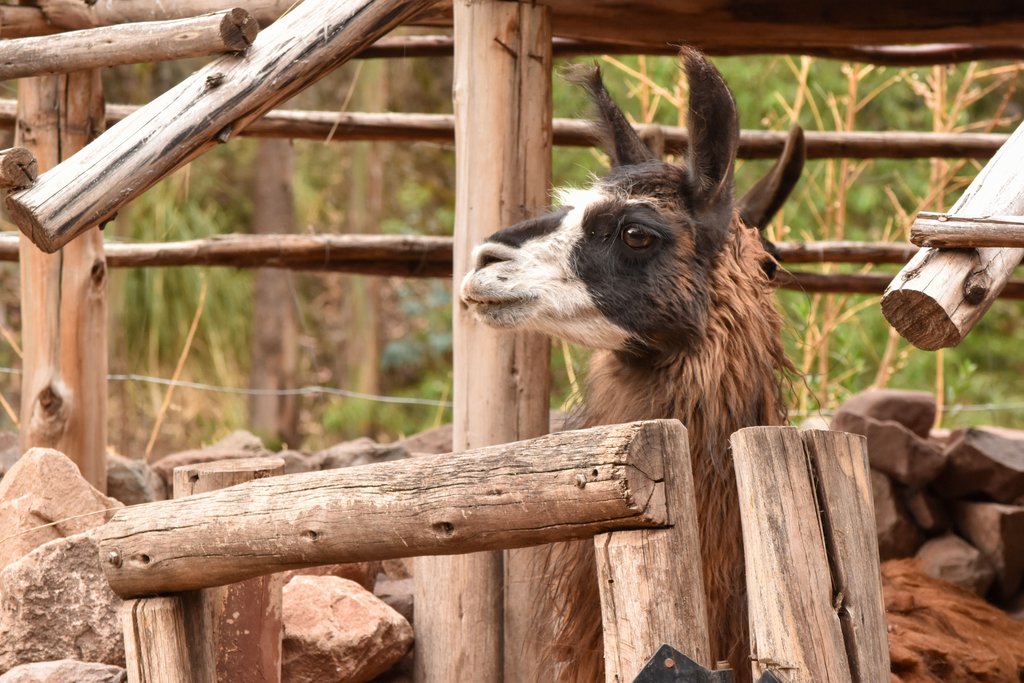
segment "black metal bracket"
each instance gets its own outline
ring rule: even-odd
[[[667,644],[663,644],[650,659],[632,683],[733,683],[732,669],[710,671]],[[781,683],[777,676],[766,670],[756,683]]]

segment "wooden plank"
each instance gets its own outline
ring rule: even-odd
[[[454,140],[454,116],[441,114],[336,112],[291,110],[274,110],[254,121],[243,130],[231,133],[246,137],[274,137],[334,142],[375,140],[428,142],[438,144],[451,144]],[[939,157],[989,159],[1009,137],[1004,133],[946,133],[905,131],[855,132],[806,131],[807,158],[890,158],[903,159]],[[774,131],[741,130],[738,157],[746,159],[776,159],[783,148],[788,134]],[[596,142],[589,122],[572,119],[553,119],[554,144],[561,146],[592,146]],[[636,125],[644,137],[663,137],[668,152],[679,153],[685,150],[689,136],[684,128],[653,125]],[[107,107],[107,125],[111,126],[136,112],[137,106],[112,104]],[[14,129],[15,101],[0,99],[0,129]]]
[[[82,29],[139,22],[165,21],[188,18],[232,8],[233,4],[228,0],[180,0],[172,3],[147,0],[119,0],[115,2],[85,2],[78,0],[39,0],[33,4],[38,6],[45,18],[51,25],[64,29]],[[244,6],[264,27],[295,6],[295,0],[245,0]]]
[[[914,244],[925,247],[944,248],[1012,247],[1024,249],[1024,218],[1017,216],[1003,216],[967,217],[920,211],[911,227],[911,240]]]
[[[664,424],[662,433],[650,435],[665,440],[666,445],[655,446],[666,451],[665,474],[667,513],[672,528],[613,532],[600,535],[594,539],[601,596],[606,682],[630,683],[662,643],[667,643],[703,666],[711,667],[708,628],[691,464],[685,428],[679,422],[671,421]],[[668,451],[669,443],[678,448],[675,452]]]
[[[186,630],[182,600],[180,596],[152,597],[126,601],[122,608],[127,676],[129,683],[192,683],[195,679],[188,658],[186,643]]]
[[[187,634],[187,648],[191,673],[199,680],[220,683],[243,681],[249,683],[279,683],[281,679],[282,599],[281,591],[283,586],[280,575],[266,575],[227,585],[186,592],[181,595]],[[221,489],[246,482],[284,474],[285,462],[276,456],[227,460],[176,467],[173,473],[173,497],[177,499]]]
[[[497,229],[523,220],[547,205],[550,180],[551,56],[548,9],[541,5],[483,0],[461,0],[455,4],[455,56],[453,91],[456,164],[455,244],[453,278],[456,283],[472,268],[471,252],[478,243]],[[542,587],[526,578],[536,573],[533,551],[485,556],[417,559],[415,573],[417,652],[415,671],[416,681],[473,681],[533,680],[548,625],[531,620],[531,606]],[[548,341],[543,335],[497,331],[474,320],[454,291],[453,310],[453,447],[458,450],[523,439],[547,432],[548,425]]]
[[[21,286],[23,364],[20,436],[22,450],[37,446],[56,448],[74,461],[87,481],[100,491],[106,491],[106,401],[107,377],[106,274],[102,234],[93,226],[75,245],[55,254],[43,254],[24,238],[19,243]],[[28,149],[36,157],[40,170],[51,168],[84,145],[103,127],[103,97],[99,71],[86,71],[19,81],[19,125],[16,143]]]
[[[32,187],[9,194],[6,203],[10,216],[39,248],[51,253],[73,239],[89,226],[109,220],[120,208],[174,170],[231,136],[274,106],[308,86],[426,5],[431,0],[344,0],[305,0],[259,35],[244,56],[230,55],[218,58],[111,129],[69,159],[39,177]]]
[[[997,297],[1024,256],[1024,249],[1003,247],[956,250],[922,249],[895,277],[882,299],[882,311],[889,323],[903,336],[919,348],[930,350],[954,346],[961,342]],[[1024,214],[1024,187],[1018,167],[1024,151],[1024,124],[1022,124],[968,187],[947,214],[954,216],[996,216]]]
[[[124,508],[102,527],[100,544],[108,580],[115,591],[124,596],[212,587],[288,568],[432,554],[453,554],[524,546],[591,536],[611,529],[656,527],[665,523],[662,453],[638,448],[649,431],[661,428],[656,420],[551,435],[528,441],[449,454],[335,470],[274,477],[187,498]]]
[[[0,151],[0,188],[7,189],[17,189],[30,186],[38,176],[38,164],[31,151],[20,146]]]
[[[138,23],[69,32],[50,36],[15,39],[4,42],[0,64],[0,80],[4,80],[127,64],[155,62],[243,51],[249,47],[258,32],[258,23],[247,11],[236,8],[208,15],[170,21]]]

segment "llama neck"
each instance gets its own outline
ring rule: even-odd
[[[631,363],[611,352],[596,352],[591,363],[585,420],[588,426],[645,419],[678,418],[688,429],[692,451],[720,467],[726,462],[729,435],[746,426],[780,424],[786,419],[780,393],[780,373],[787,365],[780,341],[781,320],[773,304],[773,295],[759,265],[764,253],[754,231],[738,227],[720,255],[709,282],[712,295],[705,338],[687,351],[649,363]]]

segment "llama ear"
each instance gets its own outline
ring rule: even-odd
[[[656,159],[652,153],[629,123],[604,86],[599,67],[595,65],[577,65],[564,72],[567,79],[584,87],[597,109],[597,126],[602,148],[611,156],[612,167],[640,163]]]
[[[719,207],[723,201],[731,208],[733,170],[739,139],[738,118],[734,100],[720,73],[700,52],[685,47],[680,53],[689,84],[689,105],[688,120],[689,140],[687,163],[691,185],[691,195],[701,208]]]
[[[751,188],[737,203],[739,213],[745,225],[763,230],[784,203],[799,180],[804,166],[805,158],[805,143],[803,129],[795,124],[790,130],[783,152],[769,172]]]

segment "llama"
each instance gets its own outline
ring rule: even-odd
[[[744,426],[784,424],[786,415],[780,382],[790,368],[780,342],[781,326],[769,280],[775,264],[757,230],[778,208],[796,181],[802,161],[802,140],[797,132],[776,168],[741,201],[733,201],[733,171],[738,141],[738,120],[733,99],[718,71],[698,52],[686,49],[681,56],[690,87],[688,119],[690,142],[683,166],[656,160],[606,92],[596,66],[574,74],[597,105],[599,130],[613,167],[589,188],[560,192],[557,211],[496,232],[474,252],[475,267],[462,282],[461,296],[480,321],[497,328],[540,331],[593,349],[583,413],[571,426],[578,427],[656,418],[678,418],[689,430],[713,660],[728,659],[739,681],[750,680],[741,534],[735,478],[728,450],[729,435]],[[578,542],[553,546],[549,563],[555,576],[551,595],[557,634],[551,650],[553,678],[565,681],[602,680],[600,610],[591,543]],[[902,657],[906,668],[922,650],[915,645]],[[1016,661],[1024,665],[1023,649]]]

